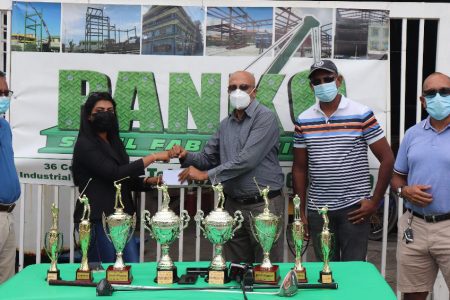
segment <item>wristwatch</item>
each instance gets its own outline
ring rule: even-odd
[[[398,187],[396,191],[396,192],[397,197],[403,197],[401,196],[402,192],[402,191],[405,186],[405,185]]]

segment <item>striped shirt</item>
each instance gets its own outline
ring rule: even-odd
[[[384,137],[384,133],[377,121],[371,109],[364,105],[360,104],[342,96],[337,110],[328,118],[322,111],[318,103],[314,105],[299,115],[295,126],[294,147],[299,148],[306,148],[308,153],[309,184],[308,195],[308,209],[314,209],[327,205],[331,211],[351,206],[369,195],[371,190],[368,157],[368,146]]]

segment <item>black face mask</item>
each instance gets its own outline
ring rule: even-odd
[[[113,112],[105,111],[101,111],[103,112],[98,112],[94,114],[92,114],[92,124],[94,128],[97,132],[107,132],[114,128],[115,128],[116,122],[116,118]]]

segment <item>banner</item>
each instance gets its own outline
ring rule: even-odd
[[[70,172],[71,156],[78,132],[80,107],[91,91],[110,91],[116,100],[122,140],[132,159],[180,145],[191,151],[200,151],[210,137],[217,129],[220,121],[230,113],[227,90],[229,74],[248,67],[257,79],[257,99],[277,114],[280,131],[280,160],[286,176],[286,185],[290,186],[290,170],[292,163],[292,135],[296,116],[316,102],[308,81],[309,66],[319,57],[333,59],[345,80],[340,90],[350,98],[371,107],[382,126],[386,129],[389,94],[388,58],[389,20],[387,11],[347,9],[283,7],[219,7],[120,5],[56,3],[14,2],[13,11],[11,70],[11,89],[15,91],[10,113],[17,168],[21,182],[66,185],[73,185]],[[179,167],[175,159],[169,164],[152,164],[147,170],[147,175],[154,175],[163,169]],[[371,166],[377,167],[376,159],[371,159]],[[54,20],[59,12],[60,20]]]

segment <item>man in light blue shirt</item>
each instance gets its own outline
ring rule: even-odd
[[[9,89],[5,77],[5,73],[0,72],[0,284],[15,274],[15,265],[16,245],[14,227],[14,218],[12,212],[15,206],[15,201],[20,197],[20,186],[19,181],[14,163],[14,156],[12,146],[12,138],[11,129],[8,122],[5,120],[4,115],[9,108],[11,92]]]
[[[398,289],[405,294],[404,300],[425,300],[428,294],[432,289],[439,269],[441,270],[448,287],[450,287],[450,142],[450,79],[447,75],[440,73],[433,73],[425,79],[423,86],[423,95],[419,98],[430,116],[414,126],[407,131],[400,147],[394,167],[394,173],[391,183],[392,188],[397,191],[399,195],[405,199],[407,210],[398,223],[398,229],[397,258],[399,263],[398,272]]]

